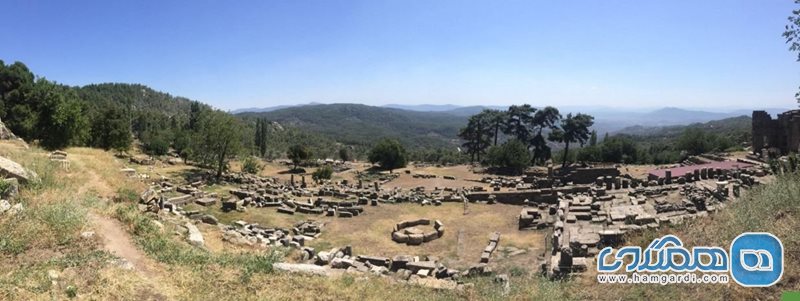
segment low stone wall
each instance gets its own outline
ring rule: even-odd
[[[419,245],[425,242],[428,242],[440,238],[444,233],[444,226],[442,222],[438,220],[433,222],[434,226],[432,231],[426,232],[419,231],[418,233],[410,232],[406,230],[408,228],[423,225],[430,225],[432,220],[426,219],[417,219],[419,220],[403,221],[395,225],[391,235],[393,241],[410,245]]]
[[[558,200],[557,193],[559,192],[567,194],[571,194],[588,192],[591,188],[588,186],[572,186],[568,187],[541,189],[510,191],[486,192],[471,192],[466,195],[469,201],[488,201],[493,194],[496,202],[514,205],[525,205],[525,200],[527,199],[530,205],[543,203],[548,204],[555,204]]]
[[[578,168],[574,170],[569,172],[564,178],[567,182],[571,182],[574,184],[589,184],[594,183],[597,178],[603,176],[601,177],[610,176],[615,177],[620,176],[620,172],[617,168],[611,167],[597,168]]]

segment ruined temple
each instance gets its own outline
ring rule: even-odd
[[[773,119],[767,111],[753,111],[752,118],[752,148],[754,153],[764,155],[764,149],[769,153],[783,155],[792,152],[797,152],[800,147],[800,110],[791,110],[777,115],[777,119]]]

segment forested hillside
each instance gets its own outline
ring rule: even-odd
[[[656,164],[673,163],[683,160],[688,156],[709,152],[741,149],[751,141],[751,117],[741,116],[702,123],[696,123],[684,126],[650,127],[635,126],[623,129],[619,133],[588,145],[580,150],[576,155],[576,160],[596,162],[642,163],[652,163]]]
[[[357,146],[371,145],[382,138],[388,137],[397,139],[411,148],[454,148],[458,146],[457,136],[458,130],[466,124],[467,118],[438,112],[418,112],[391,108],[377,107],[358,104],[321,104],[293,107],[262,113],[241,113],[237,115],[247,118],[265,118],[285,126],[295,127],[324,135],[332,139],[345,144]]]

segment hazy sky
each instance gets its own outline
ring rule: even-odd
[[[8,63],[20,60],[39,75],[70,85],[109,82],[141,83],[162,91],[206,102],[224,109],[316,102],[355,102],[378,105],[392,103],[416,104],[501,105],[526,102],[536,105],[595,105],[645,107],[673,106],[692,107],[795,107],[794,94],[800,84],[800,64],[788,50],[781,35],[787,17],[796,6],[791,0],[707,1],[426,1],[242,1],[3,1],[0,5],[0,58]]]

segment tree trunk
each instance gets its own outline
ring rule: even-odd
[[[563,155],[562,165],[562,169],[566,167],[568,155],[569,147],[569,142],[568,140],[565,144],[564,157]]]
[[[230,142],[226,141],[223,147],[222,151],[218,160],[217,173],[216,177],[217,177],[218,181],[221,177],[226,154],[227,152],[227,148],[229,143]]]
[[[496,146],[497,144],[498,135],[499,131],[499,125],[496,125],[495,128],[494,138],[494,142],[493,145]]]

